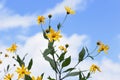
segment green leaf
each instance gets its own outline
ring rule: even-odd
[[[16,60],[22,68],[22,65],[26,65],[25,64],[21,58],[20,59],[19,55],[17,55],[17,59]]]
[[[48,39],[47,35],[46,37],[46,33],[43,29],[43,35],[45,39]]]
[[[79,62],[83,60],[85,55],[85,49],[83,47],[79,54],[79,61],[78,59]]]
[[[60,62],[64,60],[65,54],[66,53],[62,53],[59,58]]]
[[[52,79],[49,75],[48,79],[51,80],[55,80],[53,77]]]
[[[43,56],[46,56],[51,53],[51,50],[49,49],[45,49],[44,53],[43,51]]]
[[[61,27],[61,24],[59,23],[57,26],[58,31]]]
[[[80,70],[79,75],[79,80],[83,79],[82,78],[82,74]]]
[[[71,60],[71,56],[67,58],[66,58],[64,62],[62,64],[62,68],[68,66],[70,64]]]
[[[73,76],[78,76],[79,74],[79,72],[72,72],[70,73],[62,78],[62,79]]]
[[[33,60],[31,59],[28,65],[28,70],[30,70],[32,66],[33,62]]]
[[[9,70],[10,66],[9,64],[7,67],[7,72]]]
[[[90,71],[87,75],[86,79],[88,79],[90,76]]]
[[[25,75],[25,76],[24,80],[32,80],[32,79],[29,75]]]
[[[55,72],[58,72],[56,70],[56,66],[54,60],[47,56],[43,56],[45,60],[49,62],[50,64],[50,65]]]
[[[43,79],[44,73],[41,74],[42,79]]]
[[[74,70],[76,68],[70,68],[64,71],[62,72],[66,72]]]

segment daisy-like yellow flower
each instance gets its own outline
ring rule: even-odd
[[[70,8],[71,7],[65,6],[66,13],[69,14],[75,14],[75,11]]]
[[[40,76],[39,75],[36,79],[33,75],[32,77],[32,80],[42,80],[42,77]]]
[[[32,80],[35,80],[35,78],[36,77],[32,76]]]
[[[102,71],[100,69],[97,65],[93,64],[92,64],[90,68],[90,72],[94,72],[95,74],[96,70],[100,72]]]
[[[23,78],[24,78],[25,75],[28,75],[32,72],[28,71],[28,70],[23,64],[22,67],[18,67],[16,71],[17,72],[19,76],[18,75],[18,79]]]
[[[40,76],[38,76],[36,80],[42,80],[42,77]]]
[[[43,16],[38,16],[37,20],[38,22],[38,24],[43,24],[45,21],[45,17]]]
[[[12,80],[13,74],[7,74],[4,78],[4,80]]]
[[[67,48],[61,45],[60,47],[59,45],[59,49],[65,52],[67,51]]]
[[[58,40],[59,42],[59,38],[63,37],[62,36],[60,33],[60,31],[56,31],[58,32],[54,31],[51,27],[49,33],[46,34],[46,35],[50,41],[50,42]]]
[[[107,52],[109,48],[109,46],[104,44],[101,42],[100,42],[98,46],[99,46],[98,53],[101,53],[99,52],[104,51],[104,53],[108,54],[107,53],[109,52]]]
[[[17,45],[15,43],[11,45],[12,46],[6,49],[8,52],[12,52],[12,53],[16,52],[17,48]]]

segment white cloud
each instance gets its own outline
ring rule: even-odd
[[[26,58],[26,62],[28,62],[31,57],[33,58],[34,62],[32,69],[32,73],[37,76],[43,72],[45,72],[45,74],[46,78],[50,74],[54,75],[52,70],[49,65],[48,62],[45,61],[40,51],[40,50],[43,51],[47,46],[47,42],[46,40],[42,38],[42,33],[39,33],[29,38],[25,38],[26,41],[25,45],[21,45],[18,49],[18,52],[17,53],[21,56],[22,56],[26,53],[29,53],[27,57]],[[85,69],[89,69],[89,66],[93,63],[97,64],[101,68],[102,72],[98,72],[92,75],[92,76],[91,80],[104,80],[102,79],[110,80],[114,80],[112,79],[118,80],[120,77],[120,68],[119,70],[120,66],[120,63],[112,61],[112,60],[105,58],[103,59],[101,60],[103,61],[95,61],[87,60],[81,63],[80,66],[77,67],[81,69],[81,70]],[[77,59],[76,56],[77,58],[77,53],[81,46],[82,45],[83,45],[87,38],[88,41],[88,37],[85,35],[79,35],[75,34],[70,36],[69,37],[64,35],[63,39],[61,39],[60,45],[62,44],[69,43],[70,45],[69,49],[70,51],[66,54],[70,54],[75,57],[72,59]],[[5,45],[4,47],[0,48],[0,50],[1,50],[5,49]],[[72,65],[77,61],[75,60],[73,60]],[[69,79],[73,80],[76,78],[71,78]],[[1,66],[0,68],[3,69]],[[8,62],[4,63],[7,64],[7,63]],[[70,78],[66,79],[67,80]],[[57,43],[56,45],[58,45]],[[12,64],[12,61],[11,62]]]
[[[112,60],[105,58],[107,59],[103,59],[101,63],[101,68],[102,72],[96,74],[95,73],[93,77],[94,79],[95,80],[105,80],[103,79],[108,80],[114,80],[112,79],[117,80],[119,80],[120,78],[120,68],[119,70],[120,66],[120,63],[116,62],[113,62]]]
[[[45,48],[47,48],[47,40],[44,39],[42,33],[39,33],[29,38],[25,38],[26,42],[25,45],[19,45],[19,47],[17,53],[18,54],[22,57],[27,53],[29,53],[27,57],[26,58],[26,62],[28,62],[30,58],[33,58],[34,63],[33,64],[32,70],[31,70],[33,74],[37,76],[38,75],[42,73],[43,72],[45,72],[45,74],[48,78],[49,74],[52,75],[50,74],[54,75],[52,70],[49,65],[49,63],[45,61],[43,57],[41,51],[40,53],[40,49],[42,51],[44,51]],[[60,45],[68,43],[70,45],[69,50],[70,50],[69,53],[66,54],[70,54],[74,56],[75,57],[77,57],[73,55],[77,54],[76,55],[78,54],[76,53],[79,49],[80,47],[84,42],[87,38],[87,36],[85,35],[79,35],[75,34],[69,37],[67,36],[63,36],[63,38],[62,38],[60,43],[55,45]],[[7,63],[8,62],[4,63],[7,64]],[[11,63],[12,65],[12,62]]]
[[[47,10],[49,11],[44,14],[45,16],[49,14],[56,15],[65,13],[64,6],[68,6],[75,10],[82,9],[80,10],[84,9],[85,5],[85,3],[88,1],[86,0],[63,0],[63,2],[59,3],[53,8],[49,10]]]
[[[36,25],[36,15],[35,13],[28,15],[27,14],[23,15],[23,16],[18,13],[19,14],[14,13],[14,11],[12,11],[12,10],[5,7],[3,2],[0,2],[0,30],[3,29],[9,28],[22,27],[29,27],[33,25]],[[48,10],[47,12],[43,13],[43,15],[47,16],[49,13],[55,16],[55,15],[64,13],[65,12],[64,7],[65,6],[69,6],[74,9],[75,9],[75,10],[84,8],[85,6],[84,4],[88,1],[86,0],[63,0],[63,2],[56,4],[57,5],[53,8]]]
[[[30,15],[24,14],[26,15],[21,16],[20,14],[13,13],[15,12],[10,9],[5,7],[4,4],[6,2],[2,3],[4,2],[0,2],[0,30],[3,29],[11,28],[20,27],[26,27],[30,26],[35,25],[35,20],[36,22],[35,15],[34,14]]]
[[[20,53],[29,53],[29,57],[33,57],[34,61],[33,71],[32,69],[32,71],[37,75],[43,72],[45,72],[51,74],[52,72],[52,70],[49,65],[48,62],[47,62],[43,59],[42,52],[41,54],[40,50],[43,51],[44,51],[45,48],[47,48],[47,41],[43,38],[42,37],[42,33],[39,33],[34,36],[30,38],[29,37],[25,44],[23,48],[25,49],[23,49],[19,50],[23,52]],[[74,56],[74,53],[75,55],[78,49],[79,49],[82,44],[83,41],[87,39],[87,36],[85,35],[79,35],[75,34],[69,37],[65,36],[62,38],[60,43],[55,45],[60,45],[68,43],[70,45],[69,49],[71,51],[67,54],[70,54]],[[40,70],[38,71],[41,71],[37,73],[36,71]]]

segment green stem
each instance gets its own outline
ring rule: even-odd
[[[66,14],[64,19],[61,25],[62,26],[66,20],[67,18],[67,14]]]

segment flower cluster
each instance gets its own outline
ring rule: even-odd
[[[41,24],[41,26],[43,33],[43,37],[48,41],[48,45],[45,50],[44,50],[42,54],[45,60],[48,62],[55,73],[55,77],[53,76],[48,76],[47,80],[64,80],[69,77],[72,76],[79,76],[78,79],[81,80],[88,80],[91,76],[91,74],[96,72],[97,71],[101,72],[102,70],[96,64],[92,64],[89,69],[83,70],[77,69],[77,66],[81,64],[80,63],[86,59],[91,58],[93,60],[100,52],[104,51],[104,53],[108,53],[107,51],[109,50],[109,46],[99,41],[98,43],[97,41],[97,48],[95,48],[91,54],[87,47],[83,47],[79,52],[78,54],[78,58],[74,64],[74,66],[70,67],[69,66],[71,63],[72,62],[71,55],[69,57],[67,53],[68,52],[69,44],[66,43],[65,45],[59,45],[59,46],[54,43],[59,43],[61,38],[62,38],[61,29],[62,26],[63,28],[63,24],[67,18],[68,14],[69,15],[75,14],[75,11],[70,8],[71,7],[66,6],[65,9],[66,14],[65,17],[61,23],[58,23],[56,31],[51,25],[52,14],[49,14],[48,17],[49,21],[49,25],[48,25],[47,29],[43,29],[43,24],[45,24],[45,20],[48,19],[43,16],[38,16],[37,21],[40,26]],[[5,73],[4,76],[1,77],[1,80],[43,80],[44,76],[46,73],[42,73],[38,76],[36,77],[32,75],[31,70],[33,63],[33,59],[30,59],[28,65],[26,65],[25,58],[27,54],[22,58],[17,54],[17,49],[18,47],[16,43],[13,43],[10,47],[5,50],[10,53],[15,53],[13,57],[12,55],[12,59],[16,61],[16,64],[13,64],[14,67],[11,67],[9,63],[4,70]],[[4,53],[0,52],[0,56],[3,55],[4,55],[5,58],[9,58],[9,54],[8,53],[2,54]],[[16,70],[12,73],[10,73],[10,70],[14,68]],[[3,62],[3,61],[0,57],[0,64],[4,63]],[[98,52],[97,54],[93,54],[96,50],[98,48],[97,52]],[[16,75],[17,73],[17,79],[15,79],[14,75]],[[16,65],[17,64],[19,65]]]

